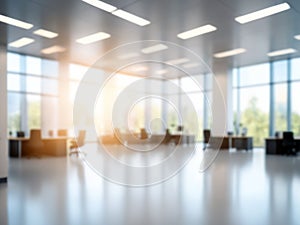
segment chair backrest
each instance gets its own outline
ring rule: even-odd
[[[40,155],[44,147],[44,144],[41,137],[41,130],[39,129],[32,129],[34,130],[30,130],[30,137],[28,141],[23,141],[22,144],[22,156],[31,155]]]
[[[25,132],[23,131],[18,131],[16,132],[17,136],[18,137],[25,137]]]
[[[204,143],[209,143],[209,140],[211,135],[211,131],[208,129],[204,129],[203,131]]]
[[[294,140],[293,132],[287,131],[285,132],[283,132],[283,139],[286,140]]]
[[[37,140],[41,140],[41,130],[39,129],[33,129],[31,130],[30,131],[30,140],[34,140],[32,141]]]
[[[86,132],[85,130],[80,130],[77,138],[77,143],[79,147],[84,145],[85,140]]]
[[[65,129],[60,129],[57,131],[57,135],[62,137],[66,137],[67,135],[67,130]]]

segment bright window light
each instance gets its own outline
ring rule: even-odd
[[[286,10],[290,9],[290,7],[288,3],[284,3],[280,4],[270,7],[260,10],[254,12],[241,16],[235,18],[236,21],[242,24],[243,24],[269,16],[279,13]]]
[[[24,37],[8,44],[10,47],[19,48],[30,44],[34,42],[34,39]]]
[[[150,24],[150,21],[149,21],[137,16],[123,10],[119,10],[121,9],[114,11],[113,10],[112,14],[121,18],[128,21],[138,25],[140,26],[144,26]]]
[[[106,39],[111,37],[111,35],[103,32],[99,32],[97,33],[83,37],[76,40],[76,42],[80,43],[81,44],[88,44],[96,42],[102,40]]]
[[[178,58],[180,59],[175,59],[167,61],[165,63],[173,65],[177,65],[185,63],[191,61],[187,58]]]
[[[214,55],[215,58],[222,58],[236,55],[246,52],[246,49],[242,48],[237,48],[239,49],[235,49],[227,51],[216,53]]]
[[[13,19],[13,18],[2,15],[0,15],[0,22],[1,22],[11,25],[25,29],[29,29],[33,27],[33,25],[29,23],[25,22],[15,19]]]
[[[95,7],[108,12],[111,12],[117,9],[116,7],[102,1],[96,0],[82,0],[82,1],[87,3]]]
[[[141,53],[148,54],[156,52],[161,51],[168,49],[168,46],[161,44],[156,44],[158,45],[149,46],[151,47],[143,48],[141,51],[143,52]]]
[[[58,34],[47,30],[41,29],[39,29],[33,32],[33,33],[40,36],[47,38],[54,38],[58,36]]]
[[[267,55],[270,57],[273,57],[278,56],[290,54],[297,52],[295,49],[289,48],[288,49],[284,49],[271,52],[270,51]]]
[[[45,54],[50,54],[64,52],[66,49],[63,47],[55,45],[56,46],[54,46],[47,48],[41,50],[42,53]]]
[[[207,33],[217,30],[217,28],[213,26],[208,24],[209,25],[206,25],[190,30],[183,32],[178,34],[177,37],[183,39],[187,39],[191,38]]]

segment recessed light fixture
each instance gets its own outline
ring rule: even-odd
[[[102,1],[96,0],[82,0],[82,1],[87,3],[95,7],[103,10],[109,12],[111,12],[117,9],[116,7]]]
[[[2,15],[0,15],[0,22],[1,22],[11,25],[25,29],[29,29],[33,27],[33,25],[29,23],[25,22],[9,17]]]
[[[48,48],[46,48],[41,50],[42,53],[45,54],[50,54],[64,52],[66,49],[63,47],[56,45]]]
[[[300,35],[296,35],[293,37],[297,40],[300,40]]]
[[[37,29],[39,30],[35,30],[33,33],[40,36],[51,39],[52,38],[54,38],[58,36],[58,34],[47,30],[41,29]]]
[[[235,18],[236,21],[242,24],[246,23],[263,18],[269,16],[279,13],[286,10],[290,9],[290,7],[288,3],[284,3],[280,4],[270,7],[260,10],[241,16]]]
[[[184,64],[183,67],[186,68],[194,68],[199,66],[201,64],[195,63],[187,63],[189,64]]]
[[[162,75],[168,73],[168,70],[166,69],[163,69],[156,71],[157,76],[158,75]]]
[[[191,61],[187,58],[178,58],[180,59],[175,59],[167,61],[165,63],[173,65],[177,65],[185,63]]]
[[[25,46],[34,42],[34,39],[24,37],[20,39],[19,39],[8,44],[10,47],[19,48]]]
[[[118,10],[112,12],[112,14],[121,18],[128,21],[136,24],[140,26],[144,26],[150,24],[150,21],[149,21],[137,16],[123,10],[118,9]]]
[[[148,54],[156,52],[161,51],[168,49],[168,46],[161,44],[156,44],[158,45],[149,46],[151,47],[143,48],[141,51],[143,52],[141,53]]]
[[[118,58],[122,60],[133,58],[140,56],[140,54],[139,53],[131,52],[133,53],[122,54],[124,55],[119,55]]]
[[[209,24],[208,25],[200,26],[202,27],[195,28],[191,30],[186,31],[178,34],[177,37],[183,39],[187,39],[201,35],[207,33],[217,30],[217,28]]]
[[[216,53],[214,55],[215,58],[223,58],[236,55],[246,52],[246,49],[242,48],[237,48],[239,49],[235,49],[227,51]]]
[[[130,71],[135,72],[141,72],[149,70],[148,69],[148,67],[144,66],[133,66],[135,67],[131,67],[130,70]]]
[[[97,33],[83,37],[76,40],[76,42],[80,43],[81,44],[88,44],[96,42],[102,40],[106,39],[111,37],[111,35],[103,32],[99,32]]]
[[[295,49],[289,48],[288,49],[284,49],[271,52],[270,51],[267,55],[270,57],[273,57],[278,56],[290,54],[297,52]]]

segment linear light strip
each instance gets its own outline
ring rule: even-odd
[[[9,17],[8,16],[0,15],[0,22],[1,22],[11,25],[25,29],[29,29],[33,27],[33,25],[29,23]]]
[[[33,33],[40,36],[51,39],[52,38],[54,38],[58,36],[58,34],[54,32],[43,29],[37,29],[39,30],[35,30]]]
[[[300,40],[300,35],[296,35],[293,37],[297,40]]]
[[[108,12],[112,12],[117,9],[116,7],[102,1],[96,0],[82,0],[82,1],[87,3],[95,7],[103,10]]]
[[[165,63],[173,65],[177,65],[185,63],[191,61],[187,58],[178,58],[180,59],[175,59],[167,61]]]
[[[284,49],[271,52],[270,51],[267,55],[270,57],[273,57],[278,56],[290,54],[297,52],[298,51],[292,48],[287,48],[289,49]]]
[[[123,19],[136,24],[140,26],[144,26],[150,24],[150,21],[149,21],[137,16],[123,10],[119,9],[117,10],[112,12],[112,14]]]
[[[216,53],[214,55],[215,58],[222,58],[236,55],[246,52],[246,49],[242,48],[237,48],[239,49],[235,49],[227,51]]]
[[[78,39],[75,41],[81,44],[88,44],[96,42],[102,40],[106,39],[111,37],[111,35],[107,33],[103,32],[99,32],[94,34],[92,34]]]
[[[29,38],[25,37],[21,38],[8,44],[11,47],[19,48],[30,44],[34,42],[34,39]]]
[[[41,50],[41,53],[46,54],[50,54],[64,52],[66,49],[63,47],[56,45],[54,46],[52,46]]]
[[[149,46],[151,47],[144,48],[140,51],[142,51],[142,53],[147,54],[154,53],[160,51],[162,51],[168,49],[168,46],[161,44],[156,44],[158,45]]]
[[[212,32],[218,29],[216,27],[209,24],[208,25],[200,26],[202,27],[195,28],[191,30],[186,31],[178,34],[177,37],[183,39],[187,39],[191,38],[207,33]]]
[[[236,21],[242,24],[243,24],[269,16],[279,13],[286,10],[290,9],[290,5],[287,3],[283,3],[281,4],[280,4],[270,7],[260,10],[241,16],[235,18]]]

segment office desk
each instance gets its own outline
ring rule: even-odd
[[[286,154],[286,153],[282,147],[283,138],[282,140],[282,138],[268,137],[270,138],[266,138],[265,141],[266,154],[270,154],[281,155]],[[294,140],[296,144],[296,149],[300,149],[300,138],[295,138]]]
[[[66,156],[67,152],[67,138],[65,137],[53,137],[49,138],[42,138],[43,146],[39,151],[39,155],[60,156]],[[24,142],[28,142],[30,140],[28,137],[22,138],[10,137],[8,138],[9,142],[9,156],[12,157],[22,157],[22,145]]]
[[[212,136],[211,138],[210,136],[209,144],[211,148],[220,148],[220,150],[227,150],[230,148],[235,148],[238,150],[252,150],[253,148],[253,139],[252,137],[236,136],[223,136],[225,137],[219,136]]]

